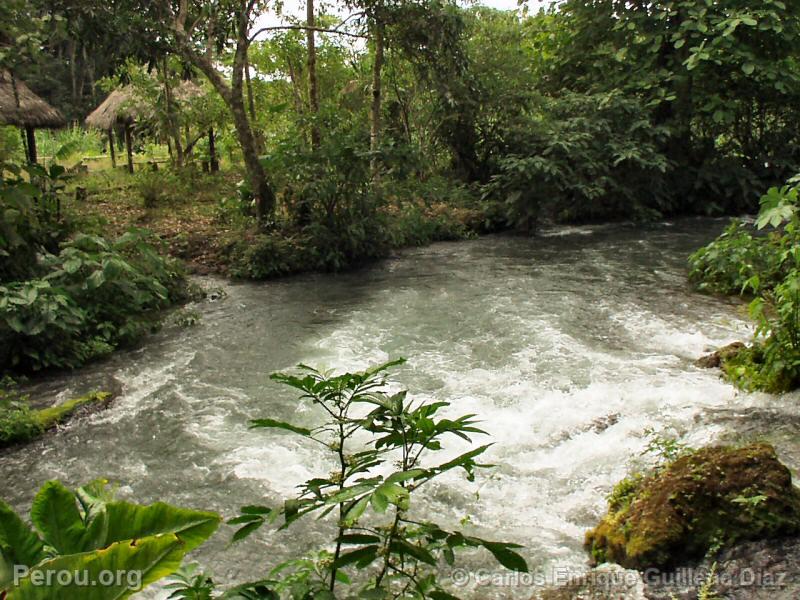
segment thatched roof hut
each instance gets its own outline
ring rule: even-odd
[[[115,124],[132,124],[143,111],[142,105],[137,99],[132,87],[128,86],[114,89],[106,98],[85,120],[86,125],[103,130],[111,129]]]
[[[6,71],[0,71],[0,124],[24,127],[26,135],[26,151],[28,162],[37,163],[36,144],[34,132],[35,128],[56,128],[65,125],[66,121],[60,112],[34,93],[24,82],[17,79]]]
[[[106,131],[109,137],[109,148],[111,156],[112,165],[116,166],[116,159],[114,150],[113,129],[115,125],[120,124],[124,126],[128,168],[129,172],[133,173],[132,139],[132,126],[136,119],[143,114],[146,110],[142,102],[138,99],[134,90],[131,86],[125,86],[112,91],[106,98],[85,120],[86,125]]]
[[[66,121],[60,112],[34,93],[24,82],[11,76],[9,72],[0,72],[0,124],[37,128],[56,128],[65,125]]]

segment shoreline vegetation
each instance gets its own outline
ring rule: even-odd
[[[46,433],[66,424],[69,420],[88,411],[108,409],[113,399],[113,394],[106,392],[92,392],[83,396],[42,408],[30,408],[28,397],[19,393],[14,386],[6,382],[5,389],[0,389],[0,451],[34,441]]]

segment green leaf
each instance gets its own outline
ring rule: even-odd
[[[378,545],[369,545],[340,555],[338,559],[333,564],[333,568],[337,569],[357,562],[361,565],[369,564],[377,558],[378,549]]]
[[[528,572],[528,567],[526,562],[522,556],[510,549],[512,547],[517,547],[516,545],[497,542],[480,541],[480,544],[490,552],[501,565],[511,570],[526,573]]]
[[[108,548],[92,552],[63,556],[38,564],[25,579],[7,595],[8,600],[119,600],[127,598],[137,591],[175,572],[180,566],[186,547],[175,534],[165,534],[134,541],[129,541],[113,544]],[[73,573],[81,575],[66,585],[60,584],[56,575],[60,573]],[[50,584],[45,586],[35,584],[35,577],[50,578]],[[113,585],[100,585],[110,572],[114,574]]]
[[[751,63],[745,63],[742,67],[742,71],[747,75],[751,75],[755,71],[755,67],[756,66]]]
[[[250,522],[242,527],[236,531],[232,537],[232,543],[240,541],[246,538],[261,527],[262,527],[264,523],[262,519]]]
[[[378,513],[383,513],[387,510],[389,502],[387,498],[381,492],[375,491],[370,497],[370,503],[373,509]]]
[[[421,562],[428,564],[432,566],[436,566],[436,560],[427,549],[410,543],[402,538],[395,538],[390,545],[390,551],[396,554],[410,556]]]
[[[74,493],[57,481],[48,481],[38,492],[32,504],[31,513],[32,522],[42,535],[45,542],[60,554],[72,554],[82,552],[88,549],[83,547],[83,543],[86,529],[78,509],[77,499]]]
[[[410,498],[409,491],[398,484],[387,482],[378,487],[374,494],[379,494],[386,498],[388,502],[395,505],[402,510],[408,509]]]
[[[44,544],[37,534],[5,503],[0,500],[0,589],[4,589],[11,580],[14,565],[34,566],[44,558]]]
[[[342,525],[346,527],[350,527],[354,525],[363,514],[368,506],[370,498],[369,496],[365,496],[358,500],[345,514],[342,520]]]
[[[290,431],[307,437],[311,437],[311,430],[293,425],[288,423],[267,418],[262,419],[252,420],[250,423],[250,428],[275,428]]]
[[[220,522],[220,516],[216,513],[175,507],[164,503],[157,503],[147,506],[136,505],[126,502],[116,501],[107,504],[108,526],[107,536],[105,545],[115,542],[141,538],[158,534],[171,533],[176,535],[184,545],[186,552],[191,551],[210,537],[216,530]]]

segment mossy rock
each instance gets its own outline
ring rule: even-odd
[[[736,342],[727,345],[708,355],[702,357],[695,362],[695,365],[701,368],[720,368],[726,361],[734,359],[739,353],[746,349],[746,345],[741,342]]]
[[[772,538],[800,533],[800,490],[794,487],[789,469],[780,462],[773,447],[766,444],[755,444],[744,447],[709,447],[682,456],[669,465],[648,476],[628,479],[617,486],[609,501],[609,511],[596,528],[587,532],[585,545],[596,563],[613,562],[628,568],[644,570],[649,568],[668,569],[693,563],[701,559],[712,550],[724,548],[743,541]]]
[[[27,398],[23,401],[22,405],[11,409],[0,407],[0,448],[28,442],[38,437],[44,432],[63,424],[79,410],[93,407],[106,408],[111,400],[112,394],[105,392],[92,392],[86,395],[66,402],[42,409],[32,410],[27,405]]]

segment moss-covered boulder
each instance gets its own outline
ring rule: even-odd
[[[720,368],[725,362],[734,358],[746,348],[745,344],[741,342],[736,342],[727,345],[708,355],[703,356],[695,362],[695,365],[701,368]]]
[[[771,538],[800,533],[800,490],[794,487],[789,469],[779,461],[773,447],[765,443],[741,447],[710,447],[689,453],[651,474],[627,479],[618,485],[609,500],[609,511],[596,528],[586,534],[586,547],[596,563],[613,562],[628,568],[641,569],[653,568],[666,569],[696,562],[713,549],[726,547],[742,541]]]

